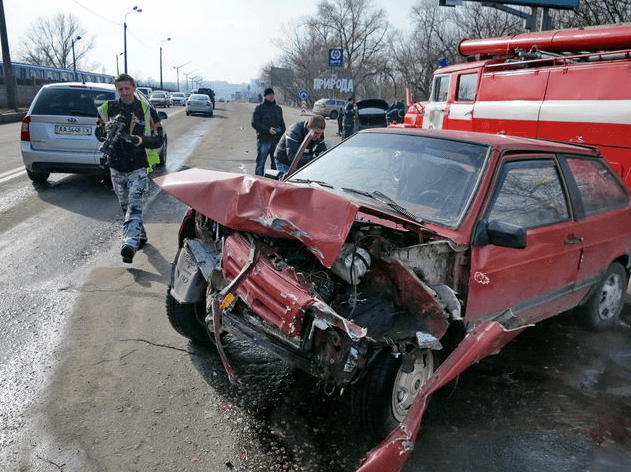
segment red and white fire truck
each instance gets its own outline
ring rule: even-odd
[[[468,62],[440,68],[434,72],[430,101],[416,103],[410,106],[401,126],[410,127],[457,129],[531,137],[596,146],[631,188],[631,25],[541,32],[504,37],[462,41],[458,48],[460,54],[469,58]]]

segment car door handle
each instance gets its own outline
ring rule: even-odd
[[[575,244],[579,243],[583,241],[583,238],[579,236],[575,236],[574,234],[570,234],[566,240],[563,242],[567,245]]]

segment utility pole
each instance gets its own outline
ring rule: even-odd
[[[0,0],[0,37],[2,45],[2,57],[5,69],[5,73],[7,96],[7,107],[16,110],[18,109],[17,95],[17,86],[10,57],[10,48],[9,48],[4,9],[3,0]]]

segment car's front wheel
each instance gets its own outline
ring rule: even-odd
[[[403,421],[411,405],[421,389],[427,382],[433,373],[435,360],[433,353],[430,349],[418,349],[410,353],[413,357],[403,363],[402,356],[395,357],[387,350],[382,351],[374,360],[365,377],[351,389],[351,403],[354,417],[375,439],[381,439],[386,436]]]
[[[621,264],[616,262],[611,265],[605,273],[596,289],[585,304],[579,308],[579,313],[587,327],[596,331],[602,331],[612,327],[618,322],[623,306],[628,283],[628,275],[625,269]]]
[[[338,116],[338,112],[336,110],[332,110],[330,114],[330,119],[332,120],[336,120]]]
[[[45,183],[50,175],[50,172],[37,172],[26,169],[28,177],[34,182],[37,183]]]
[[[169,293],[167,293],[166,300],[166,308],[168,319],[171,325],[178,333],[194,342],[206,343],[211,342],[206,328],[199,322],[198,313],[205,314],[205,302],[193,303],[180,303]]]

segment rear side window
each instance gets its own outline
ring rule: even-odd
[[[476,72],[471,74],[464,74],[459,76],[458,80],[458,84],[456,101],[474,101],[477,84],[478,75]]]
[[[596,160],[592,160],[575,158],[568,158],[567,162],[571,170],[577,185],[582,201],[584,209],[586,215],[590,215],[603,212],[617,207],[624,206],[627,202],[627,196],[621,185],[608,170],[602,162]]]
[[[112,100],[116,97],[114,92],[103,91],[79,88],[49,88],[42,89],[38,95],[32,111],[32,115],[52,115],[75,116],[97,116],[97,106],[107,100]]]

